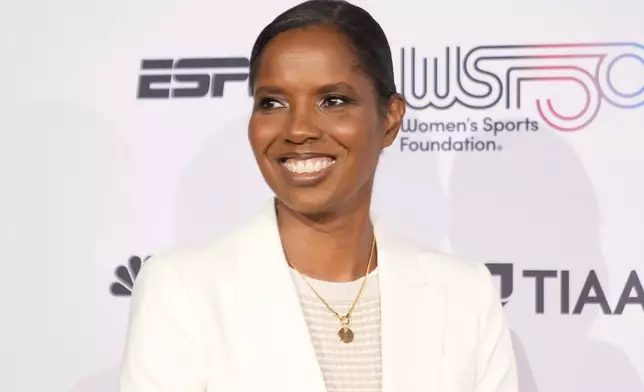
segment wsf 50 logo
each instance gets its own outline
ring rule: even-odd
[[[625,110],[644,106],[644,45],[631,42],[618,43],[586,43],[531,45],[505,45],[479,46],[463,52],[459,46],[454,50],[447,48],[442,61],[435,57],[429,62],[427,57],[417,56],[415,48],[401,50],[400,87],[409,107],[418,110],[430,109],[445,110],[457,105],[471,109],[484,110],[501,106],[508,111],[522,109],[522,100],[528,88],[539,88],[534,105],[541,119],[553,128],[562,131],[574,131],[584,128],[596,118],[603,102]],[[573,94],[568,91],[556,95],[557,88],[564,83],[575,88],[580,94]]]
[[[139,76],[137,95],[138,99],[200,98],[205,97],[223,97],[225,85],[229,82],[245,82],[248,78],[248,68],[250,63],[248,59],[243,57],[220,57],[218,58],[196,58],[164,59],[152,59],[142,60],[141,67],[142,72]]]

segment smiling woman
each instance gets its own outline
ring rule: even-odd
[[[383,30],[365,10],[343,1],[307,1],[281,14],[260,33],[252,50],[250,80],[253,108],[248,127],[250,144],[263,177],[275,195],[257,220],[206,247],[173,252],[150,259],[141,271],[132,298],[131,320],[120,383],[120,392],[285,391],[336,391],[517,392],[515,363],[506,322],[489,273],[483,264],[456,260],[447,255],[411,243],[390,233],[371,217],[371,196],[380,153],[394,142],[405,112],[405,100],[396,92],[390,48]]]
[[[249,127],[250,140],[260,168],[267,182],[276,194],[284,214],[296,213],[321,214],[326,220],[351,219],[347,211],[360,216],[365,229],[369,230],[366,223],[375,172],[380,152],[394,141],[405,111],[404,99],[395,91],[392,60],[386,37],[375,21],[363,9],[336,2],[315,2],[304,4],[283,15],[262,31],[252,51],[251,60],[250,87],[255,101]],[[363,233],[360,243],[368,249],[370,233]]]

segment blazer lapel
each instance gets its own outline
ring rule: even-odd
[[[298,295],[282,250],[272,201],[259,218],[234,237],[237,242],[235,258],[239,269],[239,286],[236,291],[239,298],[235,299],[235,325],[229,325],[233,352],[245,374],[241,375],[245,387],[244,391],[326,392],[325,384],[299,301]],[[378,260],[381,297],[382,360],[383,392],[440,392],[440,366],[444,328],[444,294],[441,283],[432,278],[420,264],[421,250],[396,238],[374,220],[378,245]]]
[[[420,264],[421,251],[416,249],[415,245],[406,244],[386,232],[380,225],[376,224],[376,233],[378,241],[378,251],[380,274],[382,338],[382,358],[383,392],[438,392],[440,388],[440,363],[443,349],[442,345],[444,329],[444,293],[439,282],[434,281]]]
[[[243,285],[246,291],[238,303],[244,307],[239,326],[235,328],[240,332],[238,338],[246,350],[240,358],[244,372],[244,384],[248,392],[263,391],[298,392],[325,392],[326,388],[300,304],[298,295],[282,250],[273,204],[271,202],[264,213],[238,236],[238,261],[242,266],[245,275],[240,277],[240,282],[247,281]],[[238,346],[232,348],[239,356]]]

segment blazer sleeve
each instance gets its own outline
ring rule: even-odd
[[[484,264],[479,264],[480,301],[479,333],[477,359],[477,385],[476,392],[519,392],[515,357],[511,341],[510,331],[500,301],[500,297],[493,283],[490,272]]]
[[[163,258],[152,258],[145,263],[137,278],[131,299],[128,329],[123,360],[119,380],[119,392],[204,392],[204,358],[200,327],[193,304],[190,299],[187,288],[182,281],[180,274],[173,265]]]

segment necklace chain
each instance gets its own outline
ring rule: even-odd
[[[352,330],[348,326],[350,322],[350,318],[366,285],[368,276],[371,266],[376,244],[375,234],[373,237],[369,259],[363,280],[360,289],[347,313],[343,316],[333,309],[329,304],[315,289],[311,284],[303,273],[292,264],[291,265],[299,274],[307,285],[326,307],[340,322],[342,326],[338,334],[341,340],[345,343],[350,343],[353,339],[354,335]]]

